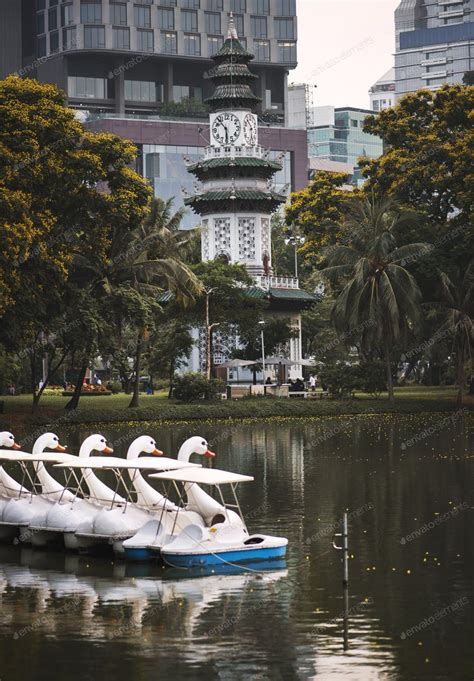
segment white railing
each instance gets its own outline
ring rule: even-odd
[[[266,289],[272,288],[287,289],[299,289],[299,278],[280,276],[258,276],[254,279],[259,287]]]
[[[205,148],[204,159],[221,158],[229,158],[252,157],[260,158],[264,157],[266,151],[262,146],[246,147],[234,147],[236,146],[220,147],[209,146]]]

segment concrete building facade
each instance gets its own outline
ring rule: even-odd
[[[465,73],[474,70],[474,0],[402,0],[395,12],[396,43],[395,68],[396,98],[421,88],[438,89],[444,84],[462,84]]]

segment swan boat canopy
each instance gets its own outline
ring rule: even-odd
[[[151,474],[151,478],[172,483],[181,499],[188,497],[194,486],[203,485],[213,486],[219,494],[223,515],[215,518],[214,524],[210,527],[199,525],[189,525],[177,534],[173,534],[162,544],[150,541],[150,534],[145,527],[134,537],[124,542],[125,556],[131,560],[144,560],[160,552],[161,557],[166,564],[173,567],[188,568],[203,566],[243,563],[261,560],[281,559],[285,556],[288,542],[286,538],[258,534],[250,535],[245,524],[236,492],[240,483],[254,481],[253,477],[215,469],[200,468],[177,470]],[[224,484],[230,486],[234,503],[226,503],[221,488]],[[232,520],[237,511],[241,521],[239,525]],[[157,538],[160,533],[155,530]]]
[[[153,471],[166,471],[184,469],[200,469],[201,465],[161,456],[148,456],[130,459],[107,457],[91,457],[82,460],[77,459],[56,465],[55,468],[79,471],[78,494],[81,490],[86,474],[92,471],[112,471],[116,480],[115,492],[117,497],[112,497],[99,514],[92,519],[88,519],[76,529],[75,534],[77,539],[83,542],[89,542],[91,547],[97,548],[101,545],[112,545],[116,554],[123,555],[122,544],[124,540],[133,536],[136,532],[159,512],[169,512],[178,508],[172,503],[168,509],[169,502],[156,492],[156,495],[164,501],[156,503],[156,497],[148,496],[138,493],[138,501],[134,498],[139,490],[143,491],[143,485],[137,489],[137,482],[144,483],[141,473]],[[189,524],[196,521],[194,515],[184,524]],[[119,496],[118,489],[125,490],[125,497]],[[152,488],[146,484],[152,492]]]

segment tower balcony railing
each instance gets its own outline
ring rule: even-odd
[[[208,146],[205,150],[204,156],[205,160],[217,158],[226,158],[247,157],[264,158],[268,152],[263,147],[259,146],[250,147],[228,146],[220,147]]]
[[[255,280],[258,286],[267,290],[271,288],[286,289],[299,289],[299,280],[298,278],[283,276],[260,276],[255,276]]]

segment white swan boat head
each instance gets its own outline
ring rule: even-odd
[[[16,450],[20,450],[21,446],[17,443],[16,443],[14,435],[8,431],[0,431],[0,448],[10,448]]]

